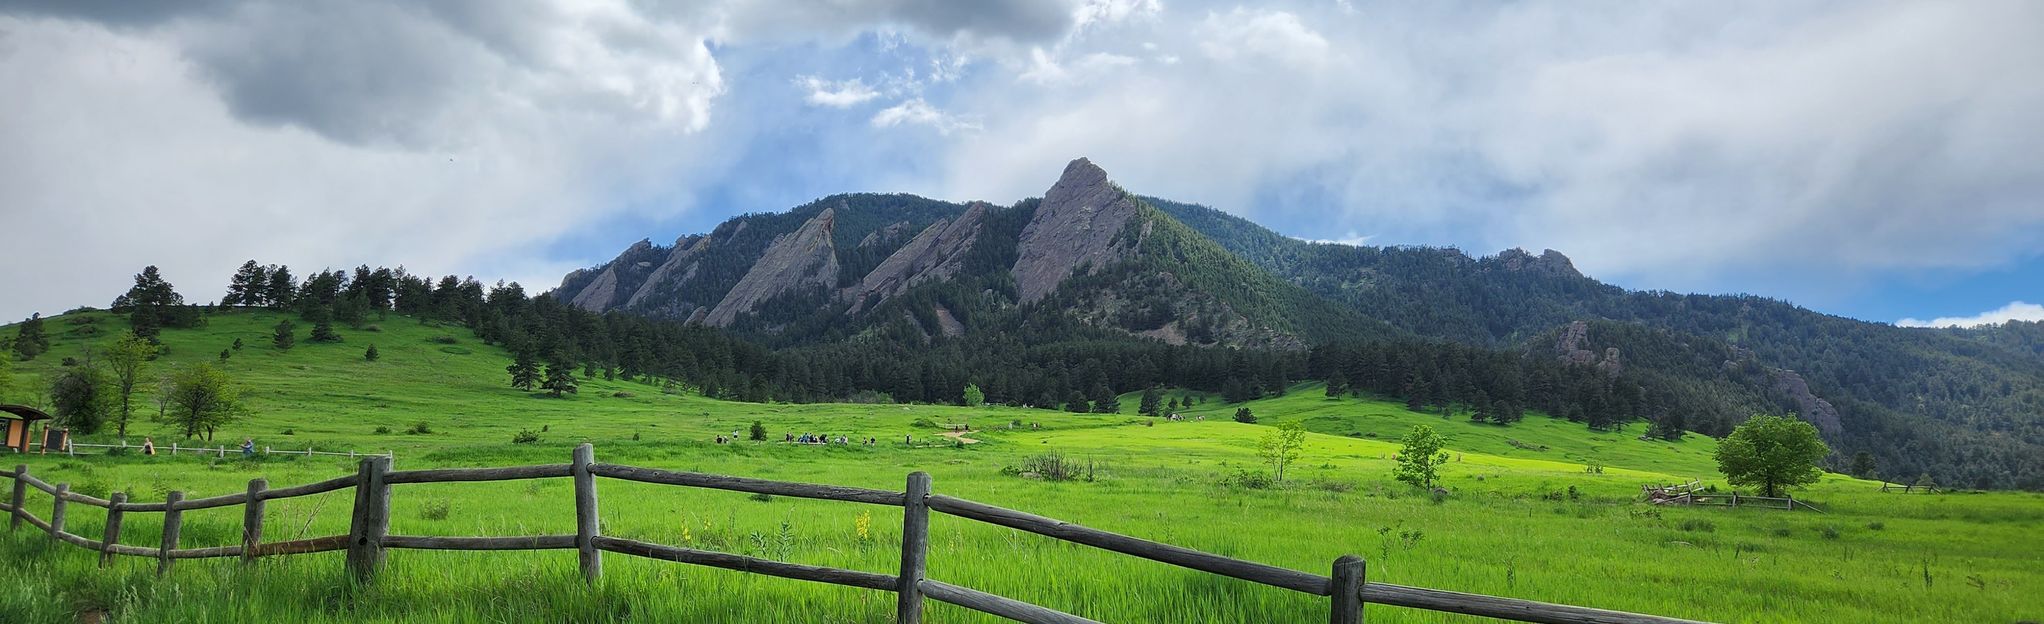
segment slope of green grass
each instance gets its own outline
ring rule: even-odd
[[[931,472],[936,491],[1218,553],[1322,573],[1342,553],[1365,555],[1371,580],[1722,621],[2005,622],[2040,618],[2044,555],[2033,539],[2044,526],[2044,497],[2026,493],[1906,495],[1878,493],[1872,483],[1834,476],[1798,494],[1828,513],[1654,507],[1633,501],[1641,484],[1711,477],[1707,438],[1672,444],[1636,441],[1637,431],[1601,435],[1538,415],[1506,428],[1407,412],[1390,402],[1326,398],[1312,385],[1248,405],[1267,423],[1300,420],[1314,431],[1285,488],[1261,491],[1229,484],[1231,474],[1264,469],[1253,448],[1270,427],[1229,422],[1235,407],[1211,400],[1181,413],[1207,416],[1199,422],[1000,408],[876,405],[754,405],[707,400],[638,383],[591,381],[568,399],[535,397],[505,386],[507,357],[458,330],[391,317],[376,331],[344,331],[344,344],[269,348],[270,312],[216,315],[206,328],[165,332],[171,351],[148,369],[153,376],[180,362],[212,360],[238,336],[247,345],[226,366],[249,393],[252,416],[218,433],[230,446],[249,434],[261,445],[395,451],[397,468],[565,462],[574,443],[593,441],[600,461],[777,479],[898,489],[910,470]],[[388,572],[372,587],[347,583],[338,553],[274,559],[248,568],[227,560],[186,561],[158,580],[150,560],[126,560],[99,572],[94,555],[22,530],[0,539],[0,622],[68,622],[102,610],[118,621],[240,622],[889,621],[891,595],[607,555],[604,581],[585,590],[570,553],[391,552]],[[1324,619],[1325,601],[939,515],[933,521],[930,576],[1107,621],[1265,622]],[[599,485],[605,533],[806,563],[891,573],[898,561],[900,513],[890,508],[603,481]],[[345,457],[236,459],[231,457],[27,456],[33,473],[90,494],[124,491],[149,502],[176,488],[198,496],[235,492],[257,476],[281,487],[350,473]],[[572,489],[565,480],[398,486],[392,500],[394,534],[524,535],[572,531]],[[1440,501],[1388,478],[1398,435],[1417,422],[1448,434],[1455,457],[1442,471],[1450,495]],[[269,503],[270,540],[346,532],[346,491]],[[709,440],[755,421],[771,431],[878,437],[877,446],[716,445]],[[1005,474],[1003,469],[1050,450],[1094,467],[1095,480],[1054,483]],[[52,319],[53,353],[17,366],[10,401],[89,340],[64,334],[69,319]],[[185,545],[225,545],[238,539],[239,508],[189,513]],[[1370,622],[1460,622],[1470,618],[1370,606]],[[134,513],[125,520],[124,543],[153,546],[161,517]],[[96,536],[104,517],[93,508],[73,506],[71,531]],[[971,424],[977,444],[958,445],[921,422]],[[931,621],[995,621],[935,604]],[[540,443],[511,444],[513,432],[545,427]],[[145,421],[136,427],[168,446],[168,428]],[[367,363],[360,353],[373,340],[384,357]],[[30,509],[47,516],[48,498],[31,495]],[[1584,472],[1588,459],[1608,465],[1602,475]],[[401,433],[422,420],[432,434]],[[1508,438],[1549,450],[1513,448]]]

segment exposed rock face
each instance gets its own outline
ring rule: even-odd
[[[838,265],[832,240],[835,223],[835,208],[826,208],[794,232],[777,238],[764,254],[719,304],[701,318],[705,324],[728,327],[740,313],[752,311],[760,302],[785,292],[811,286],[833,287],[837,284]]]
[[[595,278],[586,284],[568,300],[569,304],[586,310],[600,312],[620,302],[620,293],[628,296],[640,281],[635,279],[645,274],[651,264],[643,259],[655,250],[650,241],[641,240],[630,247],[599,271]],[[564,280],[564,284],[575,282],[589,273],[585,270],[572,273]]]
[[[908,243],[891,255],[857,284],[844,290],[840,296],[854,303],[848,312],[855,313],[899,294],[924,281],[949,279],[962,268],[965,257],[978,237],[987,208],[985,204],[977,204],[954,220],[941,220],[926,228]]]
[[[1797,414],[1804,420],[1812,423],[1826,440],[1836,440],[1842,431],[1839,415],[1835,407],[1826,400],[1815,395],[1810,389],[1807,381],[1794,371],[1777,368],[1768,368],[1769,374],[1773,381],[1773,389],[1787,397],[1796,407]]]
[[[1135,200],[1109,181],[1105,172],[1084,157],[1069,163],[1059,180],[1049,189],[1030,222],[1023,229],[1017,246],[1018,258],[1013,270],[1021,303],[1033,303],[1053,291],[1078,267],[1089,266],[1097,270],[1121,258],[1129,250],[1115,243],[1115,238],[1137,212]]]
[[[1555,349],[1558,358],[1566,364],[1584,366],[1593,366],[1607,375],[1616,375],[1622,372],[1620,349],[1613,347],[1606,348],[1601,359],[1589,344],[1588,323],[1578,320],[1571,323],[1563,332],[1557,342]]]
[[[1545,249],[1541,255],[1536,257],[1520,248],[1512,248],[1499,253],[1495,260],[1503,270],[1511,272],[1528,272],[1563,277],[1581,277],[1580,272],[1576,270],[1569,258],[1557,251],[1550,249]]]
[[[624,305],[628,309],[637,308],[646,303],[649,296],[655,289],[655,285],[664,283],[671,278],[685,282],[694,275],[697,264],[691,261],[711,246],[711,238],[703,235],[690,235],[677,240],[673,250],[665,261],[648,276],[644,286],[634,292]]]
[[[892,242],[899,239],[906,234],[911,225],[908,221],[900,221],[879,230],[875,230],[861,239],[857,246],[861,248]]]

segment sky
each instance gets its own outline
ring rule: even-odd
[[[144,265],[156,265],[194,303],[217,300],[234,268],[249,258],[309,270],[383,265],[552,288],[568,270],[602,263],[642,237],[663,244],[741,213],[783,210],[830,193],[876,191],[1005,204],[1045,192],[1067,160],[1087,156],[1132,191],[1216,207],[1296,237],[1358,244],[1450,246],[1481,257],[1510,247],[1562,250],[1588,275],[1634,289],[1760,294],[1853,318],[1915,326],[2044,320],[2044,42],[2044,3],[2026,1],[1882,2],[1199,2],[1175,0],[534,0],[362,0],[347,2],[0,0],[0,320],[108,304]]]

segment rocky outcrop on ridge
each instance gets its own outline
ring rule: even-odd
[[[843,290],[840,297],[852,303],[848,313],[855,314],[926,281],[949,279],[962,268],[965,257],[978,237],[988,205],[978,203],[956,219],[939,221],[927,227],[913,239],[886,259],[858,283]]]
[[[760,302],[785,292],[811,286],[834,287],[837,283],[839,267],[832,238],[835,225],[835,208],[826,208],[794,232],[777,238],[758,261],[718,304],[700,319],[702,323],[718,326],[729,326],[739,314],[752,311]]]
[[[1076,269],[1082,266],[1101,268],[1125,256],[1128,246],[1116,244],[1116,237],[1138,211],[1136,200],[1110,181],[1105,171],[1083,157],[1070,162],[1059,179],[1048,191],[1022,232],[1017,246],[1018,258],[1012,271],[1021,303],[1033,303],[1053,291]]]

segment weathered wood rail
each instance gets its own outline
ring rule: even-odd
[[[12,530],[28,523],[59,541],[100,553],[103,568],[117,555],[156,558],[159,575],[169,572],[177,559],[238,557],[246,562],[259,558],[345,550],[347,567],[358,582],[374,581],[390,549],[447,550],[577,550],[583,576],[592,583],[602,576],[602,552],[897,593],[897,622],[920,624],[926,598],[1030,624],[1087,624],[1095,620],[1010,598],[926,578],[929,519],[931,511],[1328,599],[1332,624],[1361,623],[1366,603],[1550,624],[1697,624],[1690,620],[1373,582],[1365,578],[1366,562],[1353,554],[1335,559],[1327,576],[1212,554],[931,492],[931,478],[923,472],[909,474],[904,492],[830,485],[787,482],[596,463],[591,445],[577,446],[569,464],[392,471],[390,456],[361,457],[356,475],[272,490],[264,479],[251,480],[246,492],[192,499],[172,490],[161,503],[131,503],[124,492],[103,499],[70,491],[68,483],[50,484],[29,474],[26,464],[0,475],[13,481],[12,497],[0,509],[8,513]],[[791,563],[730,553],[699,550],[602,535],[598,518],[596,477],[647,483],[890,506],[904,509],[900,571],[891,574]],[[574,483],[576,518],[574,534],[472,537],[391,535],[389,531],[391,485],[514,480],[570,477]],[[347,489],[355,489],[349,533],[280,542],[263,542],[264,502]],[[188,548],[179,544],[183,511],[245,505],[241,544]],[[157,547],[120,544],[124,516],[146,512],[165,514]],[[103,536],[96,540],[66,531],[67,507],[72,502],[108,510]],[[24,506],[30,487],[53,497],[48,521],[37,517]]]

